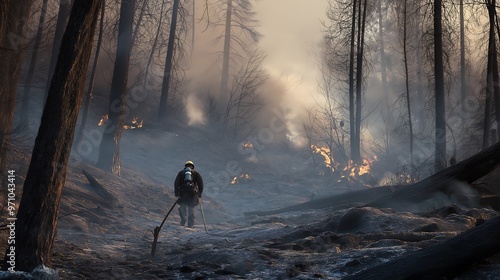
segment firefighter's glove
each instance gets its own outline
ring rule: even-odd
[[[198,197],[197,199],[197,203],[200,204],[201,202],[201,197]]]

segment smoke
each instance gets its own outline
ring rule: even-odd
[[[203,113],[204,111],[203,105],[199,98],[198,98],[192,94],[187,97],[186,107],[186,111],[188,118],[188,125],[192,126],[193,125],[201,125],[205,124],[206,119]]]

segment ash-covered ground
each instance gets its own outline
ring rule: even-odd
[[[122,141],[123,174],[120,178],[87,164],[72,161],[68,172],[60,211],[58,233],[53,256],[53,267],[58,270],[60,279],[282,279],[286,278],[307,279],[339,279],[405,254],[437,243],[457,235],[499,215],[495,210],[480,205],[471,200],[466,203],[439,193],[424,204],[413,206],[414,212],[397,212],[388,208],[363,207],[364,201],[315,209],[308,208],[266,216],[245,215],[246,212],[275,209],[361,189],[330,182],[327,178],[316,178],[308,175],[307,160],[288,158],[277,153],[273,161],[283,163],[260,165],[255,159],[249,163],[234,155],[236,147],[221,146],[205,139],[202,134],[187,137],[180,131],[144,130],[127,131]],[[150,255],[153,229],[160,224],[165,214],[175,201],[172,184],[175,176],[187,159],[195,161],[196,168],[204,177],[206,183],[203,204],[209,235],[205,231],[199,206],[196,212],[196,227],[191,229],[180,226],[177,208],[168,218],[160,233],[155,258]],[[495,256],[456,273],[455,279],[500,279],[500,259]],[[229,185],[228,166],[249,175],[252,179]],[[94,177],[106,190],[96,188],[89,183],[82,170]]]

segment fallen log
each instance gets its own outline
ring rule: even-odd
[[[500,217],[496,217],[468,231],[457,236],[432,246],[406,254],[399,258],[362,271],[356,274],[343,278],[343,280],[367,280],[390,279],[394,280],[401,279],[442,279],[443,277],[454,276],[469,266],[493,255],[500,252]]]
[[[91,174],[84,170],[82,170],[82,172],[85,176],[92,187],[93,192],[103,199],[107,201],[110,205],[115,206],[119,203],[115,196],[113,196],[110,192],[106,190],[106,188],[95,179]]]
[[[258,211],[244,212],[245,216],[257,215],[258,216],[272,215],[292,211],[300,211],[312,209],[318,209],[337,206],[347,205],[347,207],[351,207],[353,203],[366,203],[373,200],[375,198],[383,196],[393,192],[393,191],[398,189],[402,186],[385,186],[381,187],[372,188],[348,192],[336,195],[309,201],[304,203],[293,205],[278,209],[265,211]]]
[[[406,210],[409,204],[422,202],[430,197],[430,195],[439,191],[446,193],[448,187],[450,187],[454,182],[459,181],[465,182],[470,184],[491,172],[500,164],[500,142],[469,158],[455,164],[419,182],[395,191],[387,195],[373,200],[365,206],[374,207],[382,207],[393,208],[397,210]]]

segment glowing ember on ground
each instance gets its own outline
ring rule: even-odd
[[[124,129],[132,129],[141,128],[143,125],[144,120],[143,122],[143,120],[139,121],[138,117],[134,117],[131,122],[131,125],[123,125]]]
[[[98,124],[98,126],[101,126],[105,124],[108,119],[108,114],[107,114],[103,116],[100,120]]]
[[[244,142],[240,144],[240,148],[242,151],[249,150],[253,149],[254,148],[252,143],[250,142]]]
[[[251,179],[250,175],[246,173],[243,173],[238,176],[236,176],[231,180],[231,184],[233,185],[239,183],[243,183],[249,181]]]
[[[138,117],[134,117],[129,124],[124,124],[123,127],[125,129],[131,129],[142,128],[144,120],[139,120],[139,118]],[[108,114],[105,114],[100,120],[98,124],[98,126],[101,126],[105,124],[108,120],[109,119]]]

